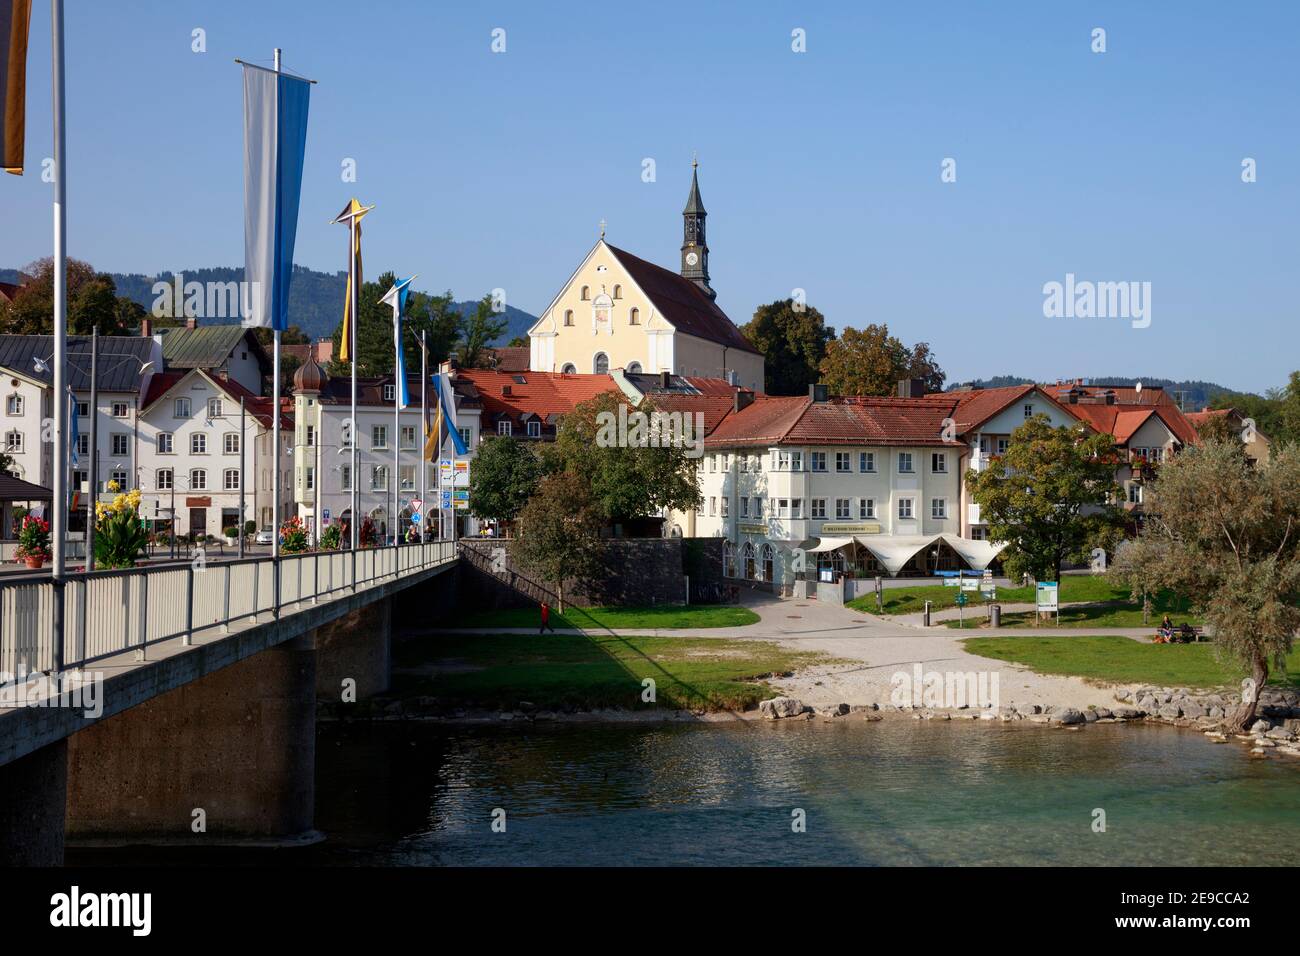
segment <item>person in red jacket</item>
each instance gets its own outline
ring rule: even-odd
[[[550,625],[549,620],[550,612],[549,605],[543,601],[540,605],[540,620],[539,635],[543,633],[548,629],[553,633],[555,633],[554,627]]]

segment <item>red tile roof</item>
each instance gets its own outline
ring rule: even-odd
[[[668,412],[698,412],[704,414],[704,432],[706,436],[712,433],[727,416],[733,413],[735,401],[734,395],[694,395],[675,393],[658,393],[647,396],[649,403],[657,410]]]
[[[743,351],[760,354],[719,307],[691,280],[612,246],[608,247],[638,286],[667,320],[680,332]]]
[[[208,374],[205,370],[197,369],[181,372],[155,373],[151,378],[142,406],[142,412],[146,412],[169,391],[185,377],[192,374],[200,374],[211,382],[237,403],[241,397],[245,400],[245,410],[267,429],[273,426],[273,398],[257,395],[236,382]],[[281,418],[281,428],[293,428],[292,399],[282,399]]]
[[[495,370],[477,369],[456,370],[454,381],[458,394],[481,405],[485,427],[489,421],[495,421],[504,416],[515,422],[527,415],[535,415],[544,421],[571,411],[575,406],[606,392],[622,393],[609,375],[532,372],[507,373]]]
[[[915,445],[945,447],[965,447],[960,441],[947,442],[941,436],[953,402],[936,400],[885,398],[832,399],[825,402],[814,402],[808,397],[761,397],[746,408],[728,415],[708,437],[707,444],[717,446],[761,446],[785,444],[824,444]]]
[[[493,361],[495,370],[508,373],[515,372],[525,372],[530,369],[531,355],[531,349],[527,346],[506,346],[486,349]]]

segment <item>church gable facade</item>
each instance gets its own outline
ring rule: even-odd
[[[529,332],[531,370],[547,372],[601,374],[619,368],[634,373],[670,372],[677,375],[732,379],[736,384],[761,392],[764,384],[764,359],[716,304],[709,283],[703,209],[695,179],[685,213],[682,271],[679,275],[608,244],[602,236]]]

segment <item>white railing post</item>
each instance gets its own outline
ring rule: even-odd
[[[233,566],[227,563],[223,566],[224,574],[223,619],[221,627],[222,633],[229,633],[230,625],[231,570]]]

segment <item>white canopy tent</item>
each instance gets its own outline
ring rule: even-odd
[[[982,571],[996,558],[1005,545],[968,539],[949,533],[930,535],[857,535],[850,537],[822,537],[816,545],[806,549],[807,553],[829,552],[854,543],[869,551],[881,566],[892,576],[896,576],[910,560],[937,542],[943,541],[973,569]]]

